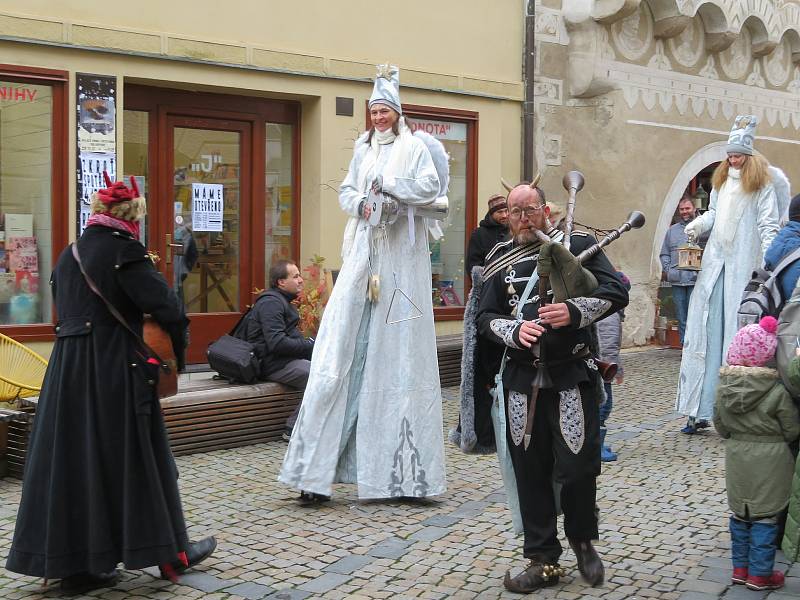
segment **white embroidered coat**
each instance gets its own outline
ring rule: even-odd
[[[722,313],[724,320],[722,335],[712,343],[721,344],[723,365],[728,347],[737,330],[737,313],[744,289],[751,277],[752,271],[763,264],[762,257],[778,230],[781,211],[772,183],[751,194],[743,194],[724,206],[719,206],[721,194],[716,190],[711,191],[709,210],[694,221],[700,224],[700,234],[712,230],[702,257],[702,267],[691,296],[680,373],[676,410],[684,415],[710,420],[713,412],[713,395],[702,398],[703,383],[710,370],[715,378],[720,365],[709,367],[706,362],[708,335],[708,316]],[[715,284],[723,272],[724,295],[722,305],[711,305],[710,300]],[[723,191],[728,183],[723,184]]]
[[[340,207],[352,217],[345,234],[343,264],[324,314],[314,349],[310,375],[299,415],[278,480],[297,489],[330,496],[332,482],[356,482],[361,499],[407,496],[423,497],[441,494],[446,490],[441,399],[431,292],[431,270],[426,223],[419,216],[414,218],[414,243],[410,241],[408,219],[404,214],[382,234],[357,217],[359,205],[375,175],[383,173],[383,190],[409,204],[429,204],[439,193],[439,181],[426,145],[409,132],[403,144],[409,155],[401,162],[406,173],[394,176],[384,171],[397,141],[383,147],[369,174],[360,172],[369,148],[362,136],[356,143],[348,173],[340,189]],[[380,276],[380,298],[371,308],[369,323],[362,340],[357,336],[365,308],[371,259],[373,272]],[[357,378],[363,372],[352,364],[358,345],[367,342],[362,384],[348,394],[352,375]],[[387,320],[397,320],[416,312],[396,288],[407,294],[422,313],[420,318],[387,325]],[[357,420],[354,436],[343,439],[343,426],[357,406]],[[386,317],[394,294],[394,303],[390,319]]]

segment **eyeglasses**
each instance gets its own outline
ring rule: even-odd
[[[515,208],[509,210],[509,215],[512,219],[517,220],[521,218],[524,213],[526,218],[531,219],[535,216],[537,212],[541,211],[545,205],[543,204],[536,206],[529,206],[522,209],[518,207],[513,207]]]

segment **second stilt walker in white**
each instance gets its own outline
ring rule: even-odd
[[[324,314],[314,350],[310,374],[299,416],[278,479],[301,491],[301,501],[327,500],[334,482],[357,483],[359,498],[426,497],[442,494],[446,489],[440,388],[433,317],[428,230],[441,233],[436,223],[418,214],[446,192],[447,161],[441,145],[432,138],[413,134],[405,122],[399,97],[399,69],[386,65],[380,66],[369,105],[373,127],[358,138],[346,178],[341,185],[339,198],[342,209],[350,215],[342,248],[343,264]],[[393,201],[396,214],[390,222],[376,220],[375,198]]]

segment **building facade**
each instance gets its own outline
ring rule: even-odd
[[[523,9],[516,3],[406,1],[401,11],[379,12],[358,1],[233,2],[112,2],[99,11],[91,2],[30,1],[0,3],[0,211],[3,215],[3,255],[0,261],[0,330],[45,352],[52,339],[52,310],[47,283],[54,260],[65,245],[79,234],[89,213],[88,202],[106,170],[118,179],[133,177],[149,199],[143,242],[162,258],[159,267],[180,292],[192,319],[191,362],[203,361],[206,344],[231,328],[258,288],[265,288],[270,263],[289,256],[305,266],[315,254],[325,257],[325,267],[337,269],[346,216],[338,206],[338,187],[346,172],[356,138],[367,127],[367,105],[377,64],[388,61],[401,67],[401,98],[414,126],[439,137],[451,155],[450,213],[443,238],[431,246],[437,327],[441,332],[458,331],[468,285],[463,272],[464,247],[487,197],[498,190],[500,172],[519,173]]]
[[[792,0],[544,0],[537,4],[536,78],[537,154],[545,189],[564,197],[559,185],[563,172],[576,167],[586,175],[586,187],[579,197],[576,220],[606,229],[620,225],[632,209],[644,212],[648,221],[644,229],[628,234],[608,249],[609,257],[632,279],[631,309],[626,312],[625,343],[643,344],[652,336],[660,272],[658,252],[681,196],[703,182],[705,194],[711,191],[707,181],[710,168],[724,158],[728,133],[736,114],[756,114],[760,120],[755,146],[773,164],[784,170],[791,181],[800,183],[800,35],[800,5]]]
[[[93,4],[85,1],[5,0],[0,8],[0,330],[46,353],[53,338],[53,316],[47,283],[54,261],[63,247],[78,236],[88,214],[87,201],[106,169],[118,179],[132,176],[149,199],[143,243],[162,258],[159,267],[180,292],[193,321],[190,361],[202,361],[207,343],[229,329],[265,281],[271,261],[290,256],[304,266],[316,255],[324,256],[325,266],[336,270],[346,217],[339,208],[337,188],[347,170],[355,139],[367,126],[367,104],[377,63],[390,62],[401,67],[401,98],[412,123],[440,138],[452,157],[451,210],[442,241],[431,244],[437,332],[458,333],[468,282],[462,269],[466,239],[485,211],[485,199],[500,190],[500,180],[521,178],[523,144],[534,144],[536,165],[550,200],[563,204],[562,175],[577,168],[587,176],[575,215],[579,222],[605,229],[620,225],[632,209],[646,213],[647,225],[611,246],[607,254],[634,282],[626,326],[627,343],[642,344],[652,337],[660,271],[658,251],[681,195],[696,188],[712,165],[723,159],[728,130],[736,113],[753,113],[761,119],[755,146],[792,179],[800,182],[800,3],[794,0],[409,0],[391,12],[351,0],[255,3],[233,0],[223,6],[206,0]],[[526,55],[533,51],[533,95],[534,141],[524,139]]]

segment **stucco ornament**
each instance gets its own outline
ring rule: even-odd
[[[751,34],[747,28],[743,28],[738,36],[734,41],[729,48],[720,54],[720,62],[724,74],[731,79],[741,79],[746,75],[750,67],[752,56],[752,47]]]
[[[783,86],[786,82],[789,76],[791,69],[791,49],[789,45],[788,40],[784,39],[769,56],[764,59],[765,67],[765,75],[770,84],[777,87]]]
[[[703,54],[704,46],[704,33],[702,23],[698,18],[692,20],[682,33],[668,41],[669,48],[676,61],[681,65],[688,68],[693,67],[697,64]]]
[[[747,78],[746,83],[747,85],[751,85],[757,87],[766,87],[766,82],[764,77],[762,74],[761,63],[760,59],[753,62],[753,70]]]
[[[611,29],[612,37],[617,48],[624,57],[630,60],[636,60],[641,58],[649,48],[653,38],[652,33],[653,27],[652,18],[647,7],[643,5],[636,12],[612,25]]]

